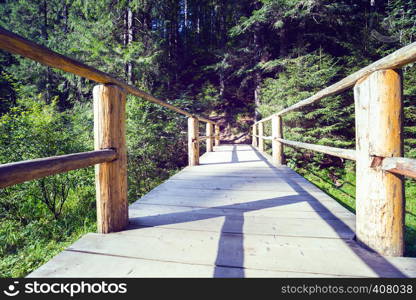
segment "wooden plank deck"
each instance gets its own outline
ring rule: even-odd
[[[92,233],[86,235],[27,277],[416,277],[416,258],[402,258],[384,257],[360,247],[354,240],[355,215],[288,167],[276,168],[249,145],[222,145],[203,155],[200,166],[185,168],[129,207],[130,225],[125,231],[105,235]]]

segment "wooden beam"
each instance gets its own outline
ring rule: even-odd
[[[97,165],[95,170],[96,176],[97,220],[98,233],[108,233],[122,230],[128,223],[127,179],[127,153],[125,132],[126,108],[126,95],[122,89],[114,85],[99,85],[94,87],[93,93],[94,103],[94,127],[95,149],[112,148],[116,150],[118,155],[117,160]]]
[[[256,137],[263,140],[273,140],[273,137],[271,136],[265,136],[255,135],[255,137]]]
[[[215,124],[215,146],[219,146],[220,144],[220,129],[219,125]]]
[[[416,159],[413,159],[401,157],[387,157],[382,160],[381,168],[386,171],[397,174],[402,175],[413,178],[416,178]]]
[[[257,147],[258,143],[257,138],[257,126],[259,125],[254,124],[252,128],[252,145],[253,147]]]
[[[281,116],[273,116],[272,121],[272,159],[273,163],[277,166],[281,166],[284,162],[284,158],[283,145],[283,143],[276,139],[282,139],[283,137],[282,119]]]
[[[213,133],[214,135],[213,129],[213,125],[210,123],[206,123],[206,137],[207,135],[206,144],[206,151],[208,152],[212,152],[213,150],[213,141],[214,143],[213,137],[214,139]]]
[[[258,148],[260,152],[264,152],[264,141],[263,137],[264,133],[264,128],[263,123],[259,123],[258,126],[258,131],[259,137],[258,144]]]
[[[399,73],[393,70],[383,70],[375,72],[366,78],[358,82],[354,89],[355,101],[356,131],[357,165],[356,192],[356,228],[357,240],[383,255],[392,256],[402,256],[404,252],[404,193],[402,176],[383,171],[381,167],[383,157],[403,157],[402,125],[403,114],[402,109],[402,100],[401,77]]]
[[[199,126],[198,121],[196,118],[190,117],[192,118],[188,118],[188,165],[190,166],[194,166],[199,165]]]
[[[320,91],[314,95],[291,106],[273,115],[281,115],[318,101],[326,97],[337,94],[353,86],[361,79],[377,71],[387,69],[398,69],[408,64],[416,61],[416,42],[414,42],[373,63],[368,66],[361,69],[338,82]],[[255,123],[263,122],[271,119],[272,115],[257,122]]]
[[[148,101],[152,102],[189,117],[194,115],[151,95],[107,73],[105,73],[87,65],[65,56],[57,53],[45,47],[32,42],[20,36],[0,27],[0,48],[9,52],[23,56],[45,65],[65,71],[88,79],[98,83],[107,84],[114,84],[124,89],[129,93],[142,98]],[[195,116],[201,121],[207,122],[215,124],[216,123],[202,116]]]
[[[194,140],[197,141],[202,141],[207,140],[214,137],[215,136],[199,136]]]
[[[115,150],[111,149],[102,149],[102,150],[79,153],[30,160],[0,165],[0,188],[3,188],[24,182],[74,170],[91,166],[100,163],[112,161],[117,158],[117,154]]]
[[[279,138],[276,138],[276,140],[286,145],[294,147],[306,149],[323,153],[338,157],[339,157],[351,160],[356,160],[356,151],[351,149],[345,149],[326,146],[306,143],[287,140]]]

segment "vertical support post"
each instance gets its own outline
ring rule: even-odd
[[[264,135],[264,126],[263,122],[259,122],[261,123],[258,123],[258,133],[259,137],[258,142],[258,148],[260,152],[264,152],[264,139],[262,138]]]
[[[191,118],[188,118],[188,165],[190,166],[194,166],[199,165],[199,140],[198,142],[199,134],[199,126],[198,119],[193,117],[189,117]]]
[[[220,144],[220,129],[219,125],[216,124],[215,127],[215,146],[219,146]]]
[[[125,112],[126,96],[123,90],[115,85],[98,85],[93,88],[94,108],[94,137],[96,150],[111,148],[117,150],[117,159],[113,161],[95,165],[97,213],[97,227],[99,233],[108,233],[122,230],[128,223],[127,179],[127,156],[125,130],[125,122],[126,116]]]
[[[257,139],[256,134],[257,136],[257,125],[255,124],[253,124],[252,133],[252,145],[253,147],[257,147],[258,146]]]
[[[383,158],[388,157],[403,156],[403,148],[402,125],[403,113],[401,96],[402,92],[401,75],[394,70],[381,70],[373,73],[366,78],[358,82],[354,88],[356,124],[356,149],[357,153],[356,172],[356,232],[358,240],[382,255],[395,256],[402,256],[404,252],[403,234],[404,230],[404,195],[403,180],[401,176],[383,171],[380,166]]]
[[[284,159],[283,144],[279,141],[275,139],[277,138],[283,138],[282,124],[282,120],[281,116],[274,115],[272,118],[272,154],[273,162],[276,166],[280,166],[283,165]]]
[[[213,124],[209,123],[206,123],[206,136],[208,137],[206,141],[206,151],[208,152],[212,152],[213,150],[213,144],[214,140],[213,135],[214,135],[213,130]]]

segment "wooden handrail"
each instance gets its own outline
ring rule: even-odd
[[[280,142],[289,146],[306,149],[315,151],[351,160],[356,160],[355,150],[349,149],[345,149],[327,146],[307,143],[300,142],[282,139],[283,138],[275,138],[271,136],[267,136],[251,135],[260,139],[269,140],[275,140]]]
[[[379,70],[390,69],[397,69],[412,62],[416,62],[416,41],[373,63],[368,66],[361,69],[338,82],[320,91],[312,96],[278,112],[254,123],[256,124],[267,121],[272,119],[273,115],[279,116],[302,107],[318,101],[324,98],[341,92],[353,86],[361,79]]]
[[[413,178],[416,178],[416,159],[413,159],[401,157],[387,157],[382,160],[381,164],[381,168],[386,171],[393,173],[402,175]]]
[[[282,139],[280,138],[276,138],[276,140],[286,145],[294,147],[306,149],[315,151],[327,154],[334,156],[343,158],[356,161],[356,151],[351,149],[345,149],[327,146],[312,144],[294,141]]]
[[[260,138],[266,140],[273,140],[273,137],[271,136],[267,136],[253,135],[255,137]]]
[[[203,141],[208,139],[210,138],[214,138],[215,136],[213,135],[211,136],[198,136],[195,140],[199,141]]]
[[[44,177],[86,167],[105,162],[109,162],[117,159],[117,152],[112,149],[106,149],[100,150],[58,156],[36,159],[17,162],[0,165],[0,188],[1,188]]]
[[[129,93],[165,107],[169,109],[189,117],[193,116],[199,120],[205,122],[215,124],[215,122],[201,116],[196,116],[191,113],[179,108],[153,96],[107,73],[98,70],[85,64],[55,52],[43,46],[37,44],[24,38],[1,27],[0,28],[0,48],[9,52],[23,56],[38,62],[42,64],[68,72],[102,84],[114,84],[124,89]]]

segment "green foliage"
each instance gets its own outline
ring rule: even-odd
[[[172,175],[177,170],[185,165],[187,161],[185,124],[186,119],[175,113],[162,108],[136,97],[129,97],[127,108],[128,116],[127,127],[129,190],[129,198],[131,202],[136,200],[140,197]]]
[[[308,97],[323,88],[415,39],[415,2],[402,0],[376,1],[343,0],[339,1],[281,0],[138,1],[126,0],[85,1],[81,0],[2,0],[0,7],[0,25],[35,42],[111,74],[192,113],[214,116],[220,120],[223,131],[233,137],[245,136],[254,117],[263,117]],[[0,51],[0,163],[93,150],[92,82],[68,73],[43,66],[31,60]],[[84,233],[95,230],[95,194],[93,168],[88,168],[21,184],[0,190],[0,276],[24,276]],[[127,120],[129,202],[134,201],[187,163],[186,119],[179,115],[135,97],[128,97]],[[352,92],[346,92],[284,116],[285,138],[332,146],[350,148],[354,145],[354,116]],[[302,172],[323,189],[353,209],[353,165],[326,155],[286,148],[288,165]],[[415,137],[416,117],[416,71],[414,66],[404,67],[405,152],[407,157],[416,157]],[[414,255],[415,217],[414,182],[407,181],[407,228],[408,253]],[[374,31],[388,38],[388,42],[375,38]],[[266,134],[270,134],[270,126],[266,125]]]
[[[69,242],[95,227],[95,191],[93,183],[93,168],[88,168],[57,175],[17,185],[0,190],[0,237],[1,241],[0,254],[1,259],[0,268],[0,276],[17,277],[24,276],[60,250]],[[91,126],[81,108],[74,108],[75,115],[71,111],[59,112],[55,101],[47,105],[40,94],[36,99],[26,98],[18,99],[18,105],[13,107],[0,117],[0,162],[5,163],[24,160],[66,154],[91,150],[91,140],[87,133],[92,131]]]
[[[283,69],[275,79],[269,78],[265,80],[260,91],[261,101],[258,110],[262,116],[267,116],[311,96],[326,86],[330,85],[332,80],[337,77],[340,68],[331,56],[319,51],[295,58],[279,60],[279,64]],[[350,95],[327,98],[317,104],[313,104],[284,116],[285,137],[289,139],[332,146],[347,147],[354,145],[354,128],[353,107]]]

